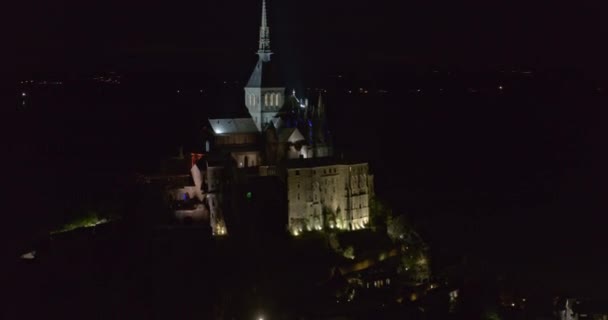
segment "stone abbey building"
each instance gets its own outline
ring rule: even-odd
[[[279,203],[279,209],[285,216],[283,227],[294,235],[307,231],[331,228],[350,230],[365,228],[369,222],[369,202],[373,192],[373,177],[366,162],[351,162],[334,157],[329,127],[326,117],[323,97],[319,95],[315,104],[309,103],[308,99],[296,97],[295,91],[287,95],[287,84],[282,81],[272,60],[273,53],[270,48],[270,37],[265,0],[262,4],[262,15],[259,39],[258,60],[244,89],[241,116],[228,115],[209,118],[203,139],[204,153],[192,155],[191,173],[195,185],[172,189],[173,199],[197,199],[200,203],[189,209],[175,211],[178,219],[189,218],[195,220],[208,219],[214,234],[221,235],[232,232],[229,216],[246,216],[248,209],[237,204],[261,193],[268,193],[265,199],[267,205]],[[261,223],[274,217],[265,216],[264,209],[255,219]],[[270,190],[264,179],[274,179],[277,188]]]

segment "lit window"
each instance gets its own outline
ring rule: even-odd
[[[269,101],[269,94],[266,93],[264,97],[265,97],[265,106],[268,106],[270,104]]]
[[[275,106],[277,106],[278,108],[279,104],[279,94],[277,93],[275,93]]]

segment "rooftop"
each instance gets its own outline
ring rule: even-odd
[[[285,87],[284,83],[278,69],[277,70],[276,64],[269,61],[265,62],[261,59],[259,59],[254,69],[246,86],[248,88],[272,87],[277,88],[281,88]]]
[[[258,133],[258,130],[252,118],[235,118],[213,119],[209,119],[209,122],[215,134],[220,135],[226,134],[249,133]]]
[[[279,130],[278,137],[279,142],[289,142],[304,141],[305,137],[301,134],[297,128],[284,128]]]

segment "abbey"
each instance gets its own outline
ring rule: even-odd
[[[226,217],[228,212],[236,216],[246,214],[244,209],[231,202],[242,197],[233,195],[241,190],[240,185],[252,185],[252,181],[273,177],[277,180],[281,191],[269,196],[284,204],[282,212],[286,215],[284,229],[295,235],[308,231],[335,228],[346,230],[365,228],[369,222],[369,201],[373,193],[373,177],[369,172],[368,164],[364,162],[352,162],[335,158],[322,95],[318,96],[314,105],[304,98],[297,98],[295,91],[286,94],[287,84],[282,81],[272,59],[273,53],[270,48],[270,32],[264,0],[262,4],[262,15],[259,36],[258,59],[243,92],[243,105],[249,116],[232,116],[208,118],[207,134],[203,137],[204,151],[193,160],[191,172],[195,186],[181,189],[182,194],[189,190],[188,199],[196,198],[200,200],[198,215],[208,217],[214,234],[221,235],[231,232],[231,224]],[[257,193],[270,191],[255,187]],[[271,219],[271,217],[263,216],[257,219]],[[189,216],[182,211],[179,217]],[[200,210],[206,210],[206,214],[200,215]]]

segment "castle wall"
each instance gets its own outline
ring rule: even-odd
[[[369,174],[367,162],[350,165],[339,164],[305,168],[291,168],[287,170],[287,180],[288,212],[289,217],[288,228],[294,234],[308,230],[318,230],[326,228],[335,228],[349,230],[364,228],[369,222],[369,211],[370,187],[369,180],[374,178]]]

